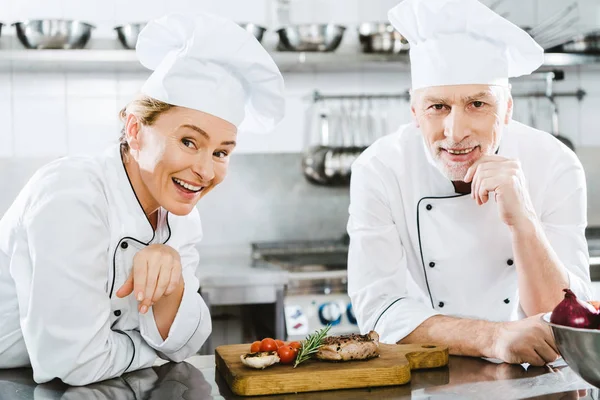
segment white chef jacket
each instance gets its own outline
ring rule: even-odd
[[[32,365],[35,382],[42,383],[58,378],[71,385],[82,385],[115,377],[127,372],[151,366],[158,357],[178,362],[196,353],[212,331],[209,310],[198,292],[199,282],[195,273],[199,260],[196,245],[203,235],[197,209],[186,216],[174,216],[160,208],[156,232],[152,227],[132,189],[117,146],[96,158],[72,157],[55,160],[39,170],[29,181],[0,222],[0,369]],[[127,279],[132,268],[133,258],[138,251],[153,243],[165,243],[180,253],[185,288],[179,309],[166,340],[161,339],[151,308],[146,314],[140,314],[133,294],[119,299],[115,293]]]
[[[468,195],[456,194],[452,183],[435,165],[419,129],[413,123],[400,127],[399,131],[380,139],[364,152],[353,165],[348,226],[350,241],[348,265],[348,289],[361,332],[376,330],[384,343],[397,343],[427,319],[438,314],[495,321],[517,320],[526,316],[519,305],[519,290],[509,228],[501,221],[494,196],[481,207]],[[551,135],[512,121],[504,131],[498,151],[499,155],[520,161],[534,208],[551,246],[567,269],[570,288],[582,299],[591,299],[588,250],[585,236],[586,220],[586,183],[583,169],[576,155]]]

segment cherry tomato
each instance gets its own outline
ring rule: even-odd
[[[252,343],[250,350],[251,353],[259,352],[260,351],[261,343],[260,341],[256,341]]]
[[[273,351],[277,351],[277,345],[275,341],[271,338],[264,338],[260,343],[260,351],[264,352]]]
[[[290,346],[288,345],[284,345],[277,350],[279,358],[280,358],[282,364],[288,364],[293,363],[297,355],[297,351]]]
[[[289,343],[289,346],[296,350],[297,352],[301,347],[301,343],[296,341]]]
[[[283,346],[286,344],[283,341],[279,340],[275,340],[276,344],[278,348]]]

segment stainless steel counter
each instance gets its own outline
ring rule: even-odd
[[[580,379],[567,367],[560,367],[553,370],[548,367],[541,367],[525,369],[518,365],[496,364],[477,358],[451,357],[448,367],[413,372],[411,383],[401,386],[383,388],[344,390],[252,398],[273,400],[286,399],[318,400],[421,399],[472,399],[499,400],[531,398],[540,399],[599,399],[598,391]],[[180,364],[169,363],[127,374],[120,378],[82,387],[69,387],[57,381],[41,385],[33,383],[31,369],[0,370],[0,399],[41,400],[136,399],[176,400],[181,399],[242,399],[233,395],[214,367],[214,356],[195,356]]]

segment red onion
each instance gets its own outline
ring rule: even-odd
[[[562,289],[565,293],[565,297],[553,310],[549,321],[558,325],[562,325],[577,328],[594,329],[598,327],[600,323],[600,315],[596,309],[589,303],[579,300],[573,292],[569,289]]]

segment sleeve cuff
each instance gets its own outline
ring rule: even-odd
[[[587,282],[576,275],[568,269],[566,269],[568,277],[569,283],[569,287],[575,294],[578,298],[585,301],[589,300],[593,300],[592,292],[590,283]]]
[[[429,307],[420,302],[410,298],[402,298],[394,304],[390,306],[379,316],[379,320],[376,323],[374,329],[379,335],[381,343],[395,344],[407,336],[426,320],[433,316],[442,314]]]
[[[193,290],[192,285],[186,284],[180,305],[175,318],[171,327],[167,338],[163,340],[155,321],[152,306],[146,314],[140,314],[140,325],[142,337],[154,349],[167,355],[176,352],[186,345],[197,329],[201,319],[201,308],[198,303],[199,294]]]

